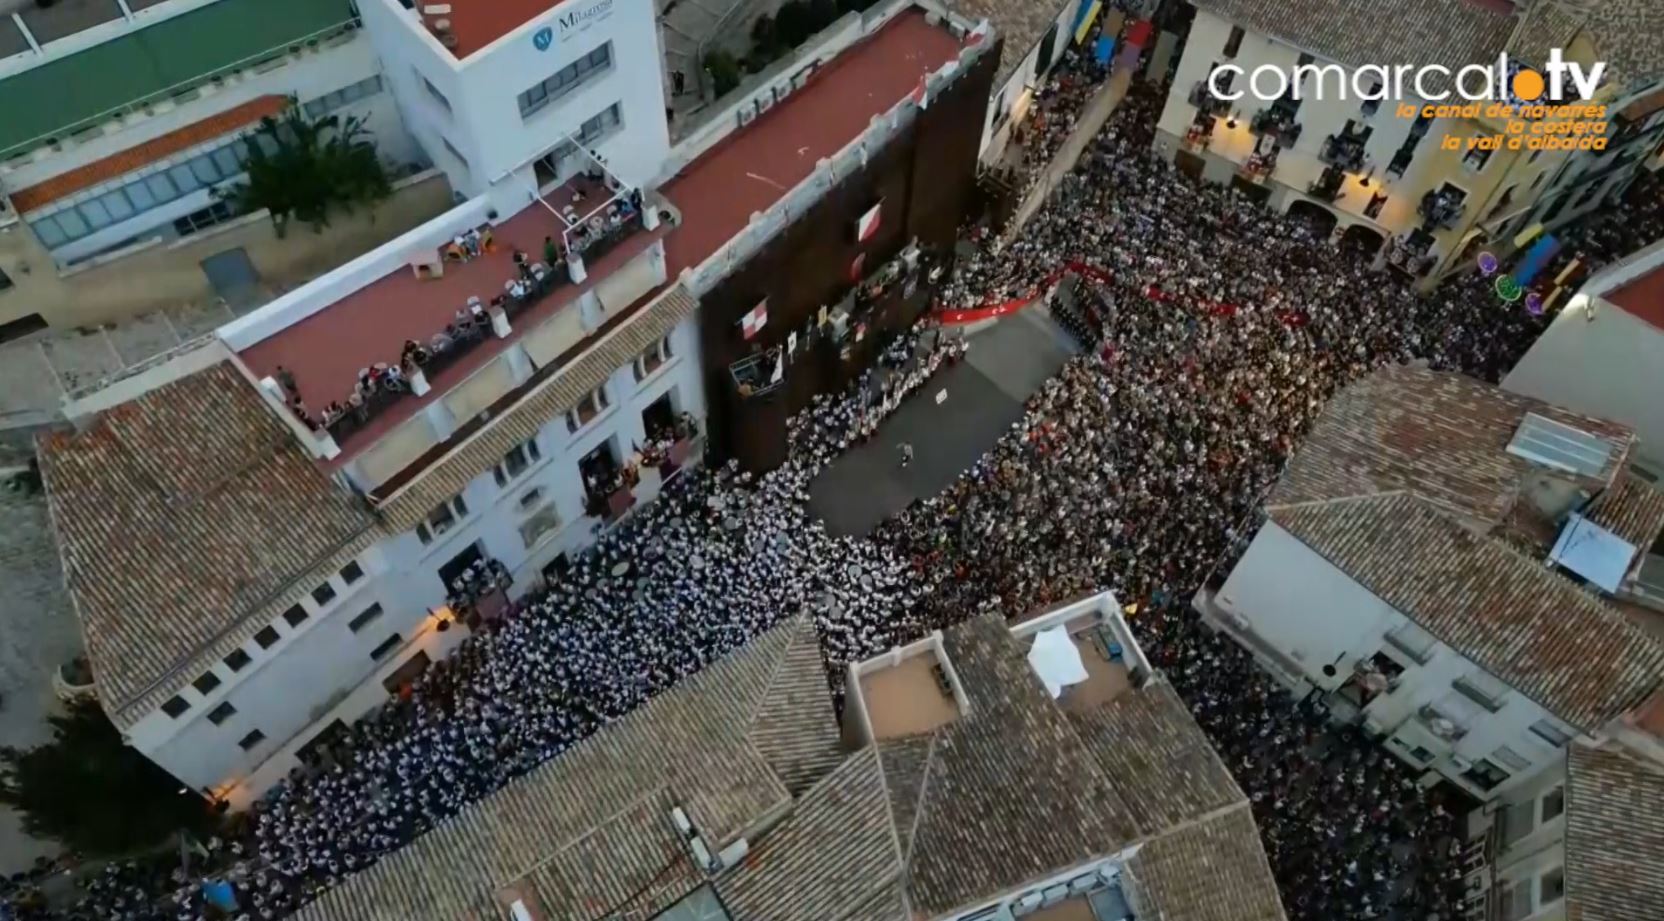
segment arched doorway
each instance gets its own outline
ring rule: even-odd
[[[1365,259],[1373,258],[1385,242],[1383,234],[1368,225],[1357,223],[1346,228],[1342,233],[1340,244],[1343,251],[1354,253]]]
[[[1333,232],[1338,222],[1338,218],[1332,211],[1320,204],[1304,199],[1297,199],[1288,206],[1287,213],[1289,217],[1302,221],[1312,228],[1313,236],[1320,241],[1326,241]]]

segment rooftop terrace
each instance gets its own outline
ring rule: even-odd
[[[819,160],[832,156],[862,134],[875,116],[888,111],[918,87],[922,78],[958,56],[962,43],[946,29],[930,24],[922,10],[914,8],[902,13],[862,43],[854,45],[817,71],[804,87],[697,159],[662,187],[663,194],[689,216],[689,221],[667,240],[667,263],[672,277],[685,268],[699,265],[746,226],[753,212],[765,212],[813,172]]]
[[[454,39],[446,45],[448,49],[458,60],[467,58],[532,21],[563,6],[578,6],[577,0],[448,0],[449,11],[425,16],[426,21],[449,20],[449,33]],[[429,0],[414,0],[415,9],[437,5]]]
[[[491,229],[491,244],[478,256],[459,262],[445,256],[441,247],[413,253],[416,259],[433,259],[443,267],[439,277],[420,277],[415,267],[401,267],[314,314],[242,350],[241,357],[257,377],[271,376],[280,365],[293,375],[299,396],[314,416],[333,401],[347,402],[361,369],[380,363],[398,365],[402,344],[410,339],[427,348],[473,297],[486,304],[505,293],[505,284],[519,277],[512,254],[518,249],[534,262],[542,262],[546,238],[561,242],[603,200],[591,183],[579,177],[550,192],[550,207],[575,209],[573,218],[562,217],[536,203]],[[619,221],[612,232],[591,232],[594,242],[584,251],[587,275],[582,282],[571,281],[565,262],[557,257],[542,285],[526,299],[503,302],[514,332],[500,339],[489,331],[456,338],[448,353],[433,349],[426,371],[431,389],[422,397],[406,391],[373,401],[368,420],[356,423],[350,415],[331,428],[342,452],[335,462],[345,463],[509,348],[520,336],[566,308],[574,309],[582,296],[672,231],[668,222],[649,232],[636,215]],[[590,193],[575,203],[575,192],[587,188]]]
[[[1605,295],[1606,300],[1628,313],[1660,330],[1664,330],[1664,267],[1660,267],[1635,278]]]
[[[558,283],[520,314],[510,309],[513,331],[507,339],[484,334],[427,370],[428,394],[399,393],[379,402],[367,422],[331,426],[341,453],[332,463],[344,464],[510,347],[519,337],[577,301],[582,294],[663,238],[667,279],[673,281],[683,269],[701,264],[746,226],[753,212],[767,211],[814,171],[817,161],[833,155],[862,134],[874,116],[891,109],[917,88],[922,77],[958,56],[960,41],[915,8],[904,12],[822,68],[800,90],[693,161],[660,190],[680,214],[680,220],[630,234],[602,257],[586,254],[587,281],[574,284],[561,281],[561,266],[554,266]],[[494,249],[466,262],[445,261],[441,277],[420,279],[411,268],[402,266],[318,311],[238,350],[255,376],[272,376],[280,364],[293,375],[299,396],[313,416],[335,401],[346,402],[360,370],[381,362],[396,366],[406,339],[425,345],[475,296],[488,303],[516,274],[511,255],[516,248],[541,261],[546,236],[561,240],[565,222],[551,212],[572,208],[579,217],[600,198],[591,187],[581,202],[572,200],[583,180],[575,180],[544,195],[550,209],[536,203],[493,227]],[[275,311],[299,310],[298,305],[283,305]],[[453,21],[464,7],[454,3]]]

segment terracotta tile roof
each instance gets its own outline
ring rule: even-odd
[[[1566,918],[1570,921],[1654,921],[1664,915],[1664,821],[1664,767],[1617,749],[1597,749],[1576,745],[1569,750],[1566,782],[1565,879]]]
[[[1094,753],[1112,786],[1128,807],[1140,832],[1154,835],[1208,813],[1244,801],[1244,795],[1170,684],[1155,682],[1135,693],[1124,694],[1095,710],[1070,712],[1081,736]]]
[[[1389,7],[1352,0],[1197,0],[1196,7],[1254,32],[1269,35],[1317,56],[1354,67],[1364,65],[1439,64],[1455,69],[1468,64],[1494,62],[1510,36],[1514,17],[1472,0],[1400,0]]]
[[[1610,65],[1608,79],[1623,83],[1664,78],[1664,19],[1655,0],[1579,0],[1575,3],[1562,3],[1557,0],[1541,0],[1531,6],[1519,35],[1508,50],[1518,59],[1541,65],[1552,47],[1567,48],[1579,34],[1585,35],[1594,47],[1596,57]]]
[[[1631,429],[1620,424],[1584,416],[1459,375],[1391,365],[1347,386],[1329,402],[1294,456],[1265,504],[1271,506],[1346,498],[1408,490],[1436,506],[1493,526],[1508,521],[1530,479],[1548,469],[1506,452],[1506,448],[1527,413],[1534,413],[1579,429],[1611,445],[1608,466],[1597,476],[1583,478],[1551,470],[1552,476],[1572,482],[1592,494],[1607,486],[1622,468],[1636,439]]]
[[[1285,916],[1248,802],[1244,800],[1145,844],[1130,862],[1129,872],[1138,901],[1135,908],[1163,921],[1283,921]]]
[[[944,645],[971,703],[962,717],[920,737],[883,742],[880,749],[899,839],[907,859],[909,904],[924,917],[959,908],[1143,842],[1145,850],[1171,838],[1167,851],[1199,865],[1213,859],[1239,867],[1238,877],[1223,881],[1205,873],[1182,879],[1163,877],[1148,890],[1130,893],[1151,916],[1187,921],[1280,921],[1283,916],[1276,887],[1242,794],[1171,687],[1158,679],[1111,702],[1099,713],[1067,713],[1048,696],[1028,665],[1023,648],[999,618],[988,614],[946,631]],[[1247,836],[1233,835],[1237,853],[1226,859],[1198,851],[1213,842],[1183,829],[1240,810],[1235,830],[1246,820]],[[1259,913],[1239,914],[1243,904]]]
[[[1586,514],[1590,521],[1612,532],[1644,552],[1651,548],[1664,530],[1664,492],[1642,479],[1626,472],[1613,486],[1602,493],[1590,506]]]
[[[129,726],[258,630],[376,538],[375,519],[359,499],[334,484],[302,450],[252,386],[229,364],[223,363],[170,384],[105,413],[81,434],[44,436],[39,445],[40,460],[68,584],[78,611],[105,707],[118,725]]]
[[[698,303],[683,285],[671,287],[571,363],[510,406],[491,423],[431,465],[420,476],[381,503],[380,509],[391,531],[408,530],[475,477],[497,463],[508,450],[532,437],[544,424],[561,417],[609,377],[671,331],[685,317],[691,315]]]
[[[948,7],[972,22],[987,18],[997,34],[1004,39],[1001,61],[993,82],[993,91],[1003,90],[1006,81],[1037,44],[1063,10],[1067,0],[954,0]],[[1063,31],[1073,20],[1060,27],[1057,41],[1061,46],[1072,42],[1074,36]],[[1106,8],[1101,15],[1109,15],[1112,11]]]
[[[943,910],[1142,845],[1137,904],[1170,921],[1283,921],[1278,896],[1247,805],[1171,689],[1159,685],[1108,725],[1124,747],[1155,752],[1143,761],[1130,754],[1107,759],[1081,739],[1083,730],[1045,694],[1004,623],[991,614],[950,630],[943,640],[973,702],[969,713],[933,733],[829,756],[839,745],[815,632],[806,618],[789,620],[322,896],[296,915],[302,921],[391,921],[414,917],[498,917],[491,893],[507,882],[531,887],[553,918],[596,921],[602,917],[646,921],[701,885],[712,885],[734,919],[903,921]],[[733,835],[746,834],[751,853],[739,866],[710,876],[693,866],[667,816],[679,804],[708,837],[705,804],[715,799],[735,808],[721,824]],[[1180,802],[1148,808],[1152,826],[1143,836],[1106,774],[1125,770],[1124,783],[1151,782],[1150,800],[1175,792]]]
[[[1501,541],[1475,533],[1428,502],[1405,492],[1270,508],[1271,519],[1356,582],[1464,656],[1564,720],[1584,730],[1592,730],[1644,697],[1664,673],[1664,647],[1603,601]]]
[[[292,99],[282,95],[264,95],[200,121],[184,126],[132,147],[11,193],[12,201],[18,213],[25,214],[82,191],[128,174],[181,152],[258,123],[263,118],[277,116],[290,106]]]
[[[521,880],[561,919],[594,919],[616,915],[652,916],[703,881],[669,818],[672,806],[681,805],[715,851],[759,821],[778,815],[793,802],[780,774],[805,779],[803,752],[836,748],[838,732],[813,627],[803,618],[793,618],[727,656],[334,889],[298,913],[299,919],[379,919],[498,917],[492,893],[506,882]],[[814,825],[816,838],[827,837],[822,805],[805,805],[821,796],[884,810],[875,756],[863,764],[851,758],[809,784],[792,819],[770,831],[768,840],[806,833],[801,825]],[[813,867],[794,877],[806,898],[819,891],[829,904],[841,898],[833,878],[808,886]],[[896,861],[886,814],[883,821],[877,864]],[[772,882],[747,882],[746,897],[769,902]],[[808,740],[785,752],[770,742],[785,733]],[[849,899],[865,899],[880,880],[872,879]],[[802,693],[818,681],[819,695]],[[831,861],[822,877],[841,866]],[[862,859],[854,846],[848,859]]]

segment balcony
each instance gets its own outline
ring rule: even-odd
[[[1214,95],[1205,80],[1199,80],[1194,85],[1188,96],[1189,103],[1198,110],[1198,114],[1211,117],[1222,114],[1230,108],[1230,102]]]
[[[1216,118],[1212,115],[1204,112],[1198,112],[1192,123],[1189,127],[1183,140],[1183,144],[1187,149],[1196,150],[1205,150],[1211,145]]]
[[[506,604],[506,590],[512,583],[512,576],[502,562],[491,557],[481,556],[455,577],[447,587],[447,605],[459,618],[472,625],[482,617],[489,619],[498,615]]]
[[[1398,270],[1415,277],[1425,276],[1437,261],[1437,257],[1431,252],[1432,238],[1423,231],[1417,230],[1403,236],[1393,238],[1388,244],[1386,258],[1388,264]]]
[[[1442,714],[1433,705],[1424,705],[1417,710],[1418,718],[1429,732],[1436,737],[1448,743],[1454,743],[1466,736],[1468,730]]]
[[[1257,135],[1274,139],[1284,146],[1291,146],[1297,143],[1303,128],[1296,120],[1293,112],[1273,106],[1256,113],[1250,121],[1250,130]]]
[[[1275,171],[1277,166],[1279,149],[1274,146],[1265,153],[1256,152],[1250,155],[1239,169],[1239,174],[1250,181],[1261,182],[1270,177]]]
[[[1320,178],[1309,185],[1308,193],[1311,197],[1327,203],[1332,203],[1342,197],[1346,175],[1342,168],[1334,165],[1326,167]]]
[[[1366,159],[1364,142],[1359,138],[1342,134],[1333,134],[1324,139],[1318,156],[1323,162],[1344,171],[1357,172],[1362,170]]]
[[[1430,231],[1436,228],[1451,228],[1456,224],[1465,209],[1465,199],[1441,189],[1428,191],[1418,204],[1417,213],[1423,220],[1423,229]]]

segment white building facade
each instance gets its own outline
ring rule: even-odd
[[[1336,721],[1357,724],[1430,782],[1441,777],[1481,802],[1513,794],[1520,783],[1561,760],[1572,741],[1599,742],[1609,722],[1651,692],[1664,677],[1664,646],[1635,586],[1664,525],[1664,493],[1628,471],[1635,435],[1622,425],[1572,413],[1455,375],[1391,366],[1353,384],[1333,398],[1266,501],[1264,520],[1217,590],[1200,592],[1195,603],[1206,621],[1246,648],[1267,671],[1298,695],[1313,695]]]
[[[1553,0],[1520,5],[1512,14],[1457,0],[1444,4],[1445,24],[1432,44],[1414,42],[1367,7],[1315,0],[1293,10],[1274,4],[1203,1],[1198,8],[1158,126],[1155,148],[1192,176],[1235,187],[1280,212],[1304,214],[1400,271],[1429,282],[1467,264],[1480,247],[1506,254],[1517,248],[1515,237],[1538,225],[1550,230],[1621,196],[1664,135],[1664,121],[1654,100],[1664,88],[1656,62],[1620,71],[1614,63],[1593,100],[1608,106],[1612,118],[1604,150],[1485,150],[1468,148],[1469,139],[1505,133],[1506,122],[1492,117],[1402,117],[1400,105],[1422,109],[1440,100],[1420,98],[1412,87],[1383,88],[1379,67],[1441,65],[1451,72],[1473,63],[1493,65],[1503,52],[1528,67],[1540,64],[1550,47],[1564,48],[1568,59],[1593,66],[1604,29],[1623,29],[1619,21],[1560,31]],[[1306,67],[1296,96],[1286,75]],[[1212,87],[1208,83],[1217,68],[1233,68]],[[1321,33],[1314,23],[1340,21]],[[1360,99],[1365,89],[1386,99]]]

